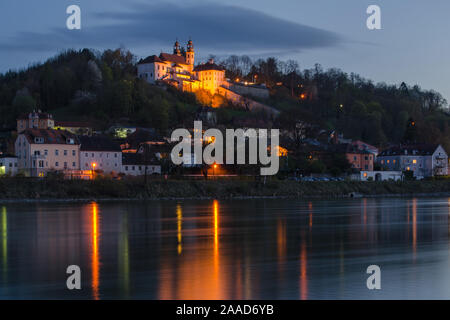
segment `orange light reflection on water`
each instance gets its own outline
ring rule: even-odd
[[[92,221],[92,226],[91,230],[92,230],[91,236],[92,246],[92,255],[91,259],[92,263],[91,267],[92,271],[92,282],[93,298],[98,301],[99,297],[99,252],[98,248],[99,236],[99,229],[98,204],[94,201],[91,205]]]

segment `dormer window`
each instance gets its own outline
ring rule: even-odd
[[[35,137],[34,140],[35,143],[39,144],[43,144],[44,142],[44,138],[42,137]]]
[[[67,144],[74,144],[74,139],[72,138],[67,138],[66,141]]]

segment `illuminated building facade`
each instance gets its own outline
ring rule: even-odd
[[[48,129],[26,129],[19,134],[15,143],[15,152],[18,159],[18,163],[19,171],[23,171],[26,175],[44,177],[48,171],[58,171],[79,170],[79,151],[80,145],[76,136],[68,131]]]
[[[161,53],[159,56],[153,55],[139,61],[137,68],[138,77],[144,79],[148,82],[153,84],[159,81],[162,81],[175,86],[179,89],[184,91],[193,92],[202,89],[209,91],[212,94],[218,93],[219,87],[226,85],[225,74],[225,69],[218,65],[211,58],[207,63],[199,64],[194,67],[195,57],[195,53],[192,40],[188,40],[186,51],[183,53],[177,40],[174,45],[173,54],[165,53]]]

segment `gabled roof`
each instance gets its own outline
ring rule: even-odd
[[[222,67],[214,63],[208,62],[206,63],[197,65],[194,69],[194,71],[203,71],[214,70],[222,71],[226,70]]]
[[[172,62],[180,64],[186,64],[186,60],[184,56],[179,56],[175,54],[161,53],[159,57],[161,60],[166,61]]]
[[[144,64],[148,63],[161,62],[161,63],[163,62],[158,56],[154,55],[150,56],[146,57],[148,58],[142,59],[137,63],[140,64]]]
[[[122,156],[122,165],[158,165],[159,163],[155,155],[149,154],[146,155],[142,153],[123,153]]]
[[[140,144],[146,142],[151,141],[155,141],[162,142],[165,140],[159,135],[158,135],[154,129],[150,129],[138,128],[136,131],[131,134],[126,138],[126,143],[130,144],[130,148],[137,149]]]
[[[379,155],[379,157],[386,156],[397,156],[403,155],[412,156],[416,155],[425,156],[431,156],[436,150],[440,146],[437,144],[421,144],[419,145],[401,145],[392,147],[388,149],[382,151]]]
[[[108,137],[104,136],[91,136],[93,137],[85,136],[78,136],[81,144],[80,151],[100,151],[121,152],[120,145],[112,140]]]
[[[44,144],[68,144],[67,141],[69,139],[73,139],[75,144],[79,144],[78,138],[73,134],[65,130],[43,129],[27,129],[19,133],[24,135],[30,144],[35,144],[35,138],[44,138]]]

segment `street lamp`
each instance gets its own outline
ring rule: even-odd
[[[213,165],[213,176],[215,176],[215,169],[217,168],[217,164],[215,162]]]
[[[95,169],[97,165],[94,161],[93,163],[91,163],[92,168],[91,173],[91,177],[93,178],[94,177]]]

